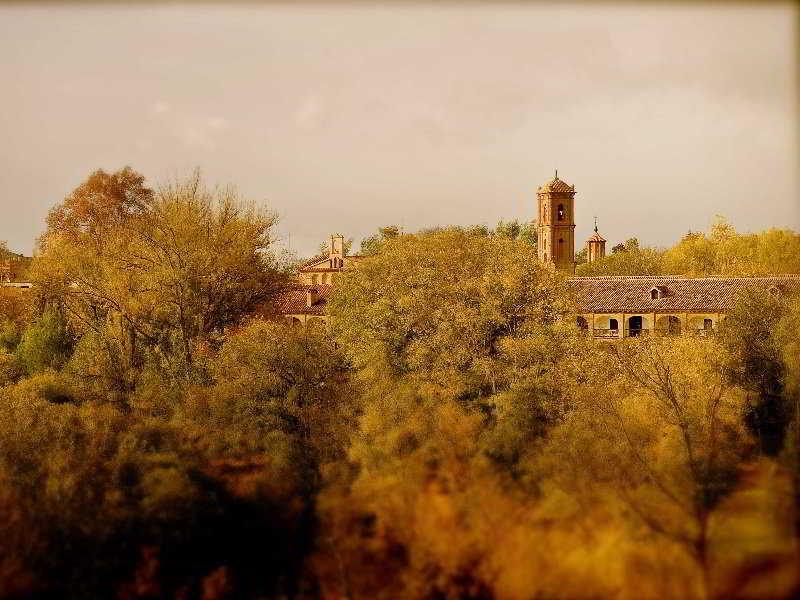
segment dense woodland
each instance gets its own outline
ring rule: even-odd
[[[275,216],[239,198],[234,188],[207,188],[199,176],[151,187],[139,173],[127,168],[115,173],[96,172],[51,210],[31,268],[32,290],[0,288],[0,595],[5,598],[450,600],[790,598],[800,592],[800,298],[745,296],[713,337],[632,338],[604,347],[579,332],[563,276],[537,263],[533,225],[501,222],[495,229],[443,227],[408,235],[388,226],[362,242],[359,268],[341,274],[330,304],[331,328],[299,328],[266,318],[271,300],[292,281],[293,259],[275,250]],[[800,272],[800,234],[781,229],[742,236],[721,220],[706,234],[691,232],[670,249],[648,249],[631,239],[601,262],[579,266],[579,274],[747,275]]]

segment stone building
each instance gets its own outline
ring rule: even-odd
[[[737,299],[744,291],[775,295],[800,293],[800,274],[768,277],[724,277],[690,278],[675,276],[621,276],[575,277],[567,279],[578,309],[577,325],[595,338],[608,339],[649,335],[675,335],[683,333],[698,335],[706,335],[715,329],[735,305]]]
[[[11,253],[13,252],[3,251],[3,255],[0,258],[0,282],[4,283],[25,282],[28,276],[28,271],[32,259],[19,254]]]
[[[555,178],[537,189],[538,211],[538,256],[540,261],[565,273],[577,307],[577,325],[595,338],[607,340],[648,335],[668,335],[684,333],[705,335],[717,327],[734,305],[738,296],[745,290],[751,289],[764,294],[787,294],[800,293],[800,275],[768,277],[729,277],[689,278],[678,276],[620,276],[574,277],[575,261],[575,188],[558,178],[556,170]],[[296,324],[327,321],[325,307],[337,275],[345,269],[354,267],[362,257],[347,255],[343,235],[331,236],[328,252],[306,262],[299,269],[297,286],[281,296],[278,303],[278,314]],[[596,219],[593,233],[586,242],[587,260],[592,263],[605,257],[606,240],[599,234]]]
[[[311,323],[323,323],[327,321],[325,307],[333,285],[339,273],[346,269],[353,268],[362,257],[358,255],[348,255],[343,235],[338,234],[331,236],[327,252],[311,259],[302,264],[298,270],[297,285],[283,293],[278,299],[276,305],[277,314],[297,325],[305,325]]]
[[[362,257],[358,255],[348,255],[345,249],[345,239],[341,234],[331,235],[327,253],[322,254],[313,258],[301,265],[298,274],[298,279],[301,284],[308,285],[332,285],[338,273],[347,268],[351,268]]]

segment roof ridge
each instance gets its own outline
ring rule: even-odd
[[[758,280],[787,279],[796,279],[800,278],[800,274],[791,274],[769,275],[747,276],[723,276],[719,275],[698,277],[691,277],[683,275],[609,275],[587,276],[573,276],[566,278],[569,280],[641,280],[654,279],[695,281],[700,280],[745,280],[749,281]]]

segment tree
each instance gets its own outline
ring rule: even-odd
[[[705,598],[714,594],[711,572],[710,523],[713,512],[735,487],[739,465],[749,452],[750,444],[742,426],[743,394],[725,380],[718,357],[723,351],[714,340],[684,337],[673,339],[636,340],[612,347],[612,355],[602,358],[593,382],[580,393],[575,410],[553,437],[551,447],[562,464],[570,464],[567,477],[573,477],[576,469],[596,485],[604,485],[625,503],[634,519],[655,534],[680,544],[694,560],[701,573]],[[614,381],[615,385],[603,385],[604,381]]]
[[[517,239],[533,246],[536,247],[538,238],[536,221],[532,221],[520,223],[516,220],[505,222],[501,220],[494,230],[493,234],[502,237],[507,237],[511,239]]]
[[[105,374],[112,389],[131,390],[146,361],[153,365],[161,364],[174,375],[191,371],[195,344],[211,338],[237,322],[283,287],[287,272],[271,252],[271,230],[275,222],[275,216],[239,199],[234,189],[207,190],[197,172],[188,179],[165,185],[152,195],[143,190],[141,177],[125,171],[111,178],[123,182],[107,194],[86,193],[86,187],[97,182],[95,176],[53,211],[33,269],[38,291],[44,302],[59,305],[80,338],[90,333],[96,337],[95,350],[125,357],[122,366]],[[106,364],[114,364],[117,356],[110,356]]]
[[[535,250],[526,243],[495,236],[474,236],[457,229],[428,234],[405,235],[385,242],[380,253],[361,262],[358,269],[341,275],[330,303],[333,334],[351,358],[356,369],[385,369],[393,376],[408,376],[457,396],[470,397],[486,395],[508,387],[514,372],[514,363],[509,354],[514,343],[540,343],[558,329],[562,316],[570,310],[562,277],[538,263]]]
[[[722,216],[717,216],[708,234],[690,232],[676,245],[668,250],[664,255],[665,267],[668,272],[684,274],[691,276],[753,276],[774,274],[795,273],[800,272],[800,234],[787,230],[772,229],[756,234],[739,234]]]
[[[46,245],[47,239],[56,236],[64,236],[73,243],[93,247],[96,252],[101,252],[109,237],[114,235],[134,217],[144,214],[151,204],[154,197],[153,191],[145,185],[145,178],[129,167],[125,167],[119,171],[109,174],[102,170],[98,170],[93,173],[61,203],[52,209],[47,218],[47,230],[39,245]]]
[[[61,312],[54,307],[48,307],[41,316],[28,326],[23,335],[17,350],[18,357],[28,374],[33,374],[50,369],[60,369],[66,362],[70,356],[74,341],[73,337]]]
[[[800,587],[800,334],[800,298],[795,298],[790,301],[775,329],[774,336],[782,361],[784,401],[788,424],[781,460],[788,468],[791,475],[793,496],[789,504],[793,507],[793,520],[795,544],[797,555],[797,564],[796,585]]]
[[[663,252],[654,248],[640,247],[637,238],[631,238],[624,243],[614,246],[612,253],[599,260],[588,263],[578,263],[575,273],[580,276],[623,275],[653,275],[664,274],[665,270],[663,263]]]
[[[322,327],[298,327],[256,319],[248,323],[228,337],[210,367],[214,383],[212,398],[207,405],[214,413],[208,425],[231,441],[230,448],[237,451],[245,447],[257,448],[277,430],[297,438],[312,454],[315,463],[341,458],[352,423],[356,404],[349,383],[347,368],[343,355]]]
[[[726,375],[730,381],[748,392],[746,422],[759,441],[761,449],[772,457],[781,451],[791,410],[784,396],[786,370],[779,343],[775,333],[787,312],[787,301],[783,298],[765,293],[761,290],[749,290],[739,296],[734,307],[722,323],[717,336],[727,351],[728,362],[724,366]]]
[[[400,235],[400,227],[393,225],[379,228],[378,232],[362,240],[360,246],[360,253],[363,255],[373,255],[378,253],[385,242]]]

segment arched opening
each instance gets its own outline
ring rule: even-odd
[[[562,221],[564,220],[566,215],[565,211],[564,206],[563,204],[559,204],[557,210],[557,219],[558,221]]]
[[[582,316],[578,316],[576,320],[576,323],[579,329],[584,330],[588,330],[588,323],[584,317]]]
[[[682,327],[680,319],[676,316],[672,315],[661,315],[657,321],[657,326],[658,330],[661,335],[677,335],[681,333]]]
[[[708,331],[713,329],[713,320],[710,318],[704,318],[703,321],[703,330]]]
[[[564,256],[564,241],[561,237],[558,241],[557,247],[556,260],[561,260]]]
[[[612,319],[609,319],[609,329],[611,330],[618,331],[619,327],[618,320],[614,318],[610,318]]]
[[[628,335],[631,337],[636,337],[641,335],[643,330],[643,324],[641,316],[631,316],[628,320]]]

